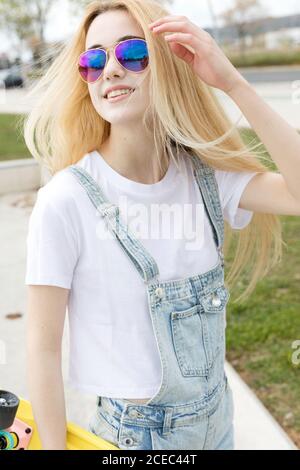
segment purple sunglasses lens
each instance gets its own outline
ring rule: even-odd
[[[116,58],[123,67],[130,71],[139,72],[145,69],[149,62],[148,49],[145,41],[137,39],[132,39],[119,43],[115,50]],[[82,54],[79,59],[78,68],[80,74],[85,81],[91,83],[97,80],[103,72],[106,61],[106,53],[100,49],[95,49],[93,50],[89,50]]]
[[[90,50],[86,52],[80,56],[78,66],[79,72],[83,79],[88,82],[93,82],[97,80],[101,74],[105,66],[106,58],[105,51],[98,49],[96,50]]]
[[[117,46],[115,51],[116,57],[122,66],[131,71],[138,72],[142,71],[147,67],[149,60],[147,45],[145,41],[137,39],[133,39],[121,43]]]

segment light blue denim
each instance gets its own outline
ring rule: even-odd
[[[158,267],[154,259],[144,248],[140,241],[133,236],[121,220],[118,207],[107,200],[101,188],[85,170],[74,165],[68,167],[86,191],[95,207],[106,220],[108,228],[114,233],[124,252],[134,264],[145,285],[150,313],[162,365],[162,381],[156,394],[144,404],[136,404],[126,400],[107,397],[98,397],[96,412],[89,423],[89,430],[121,449],[128,450],[233,450],[234,444],[233,413],[234,414],[232,393],[224,368],[226,347],[225,342],[225,310],[230,294],[224,283],[224,258],[223,254],[224,232],[224,220],[214,170],[192,154],[186,154],[192,159],[194,176],[201,192],[206,212],[212,228],[214,238],[219,255],[218,262],[215,267],[204,273],[185,278],[168,281],[160,281]]]

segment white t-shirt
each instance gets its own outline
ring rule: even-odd
[[[133,263],[113,236],[104,238],[103,234],[107,233],[105,221],[96,210],[84,189],[73,174],[65,168],[54,175],[48,183],[38,190],[37,199],[29,220],[27,243],[27,262],[25,283],[51,285],[71,289],[68,304],[70,351],[68,384],[72,386],[98,395],[120,398],[143,398],[152,396],[159,388],[161,376],[161,364],[148,307],[146,286]],[[172,161],[163,179],[154,184],[144,184],[127,179],[112,168],[96,150],[83,156],[77,164],[86,170],[100,184],[107,199],[121,207],[120,200],[126,196],[127,207],[138,208],[137,203],[146,207],[151,205],[174,204],[204,207],[200,191],[194,178],[190,159],[181,159],[181,172]],[[155,217],[148,219],[148,230],[137,237],[158,264],[160,281],[164,281],[187,277],[206,272],[217,264],[218,256],[210,223],[205,215],[202,224],[203,243],[200,249],[187,244],[187,238],[175,236],[158,239],[156,231],[151,229],[151,224],[157,228],[157,221]],[[224,216],[234,229],[244,228],[251,220],[253,212],[238,208],[239,200],[246,185],[256,173],[242,172],[238,173],[215,170]],[[187,225],[190,212],[186,211],[183,219]],[[129,225],[132,232],[135,226]]]

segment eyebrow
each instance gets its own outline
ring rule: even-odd
[[[145,40],[145,38],[134,35],[127,35],[118,39],[115,43],[115,44],[121,41],[128,39],[133,39],[138,38],[136,39],[141,39]],[[100,48],[103,47],[104,49],[104,46],[100,44],[95,44],[91,46],[87,49],[87,50],[100,47]]]

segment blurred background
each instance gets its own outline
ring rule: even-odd
[[[199,1],[191,0],[167,0],[163,3],[168,5],[175,14],[184,14],[197,24],[211,33],[226,52],[236,66],[240,67],[259,66],[284,66],[299,65],[300,39],[300,6],[298,0],[287,0],[283,2],[268,0],[203,0]],[[1,79],[9,86],[15,82],[17,86],[22,86],[22,79],[7,79],[5,74],[9,72],[14,76],[18,69],[24,74],[23,80],[27,80],[38,76],[41,72],[38,60],[44,52],[48,52],[50,62],[53,46],[63,45],[65,41],[73,32],[80,19],[82,7],[89,2],[85,0],[0,0],[0,59]],[[274,79],[280,79],[279,74]]]
[[[49,176],[30,155],[17,124],[20,116],[29,111],[32,105],[26,98],[26,92],[43,74],[58,51],[72,35],[80,21],[84,5],[90,2],[80,0],[0,0],[0,314],[0,387],[28,398],[25,376],[25,349],[24,344],[26,307],[25,272],[27,223],[36,197],[36,190],[46,183]],[[246,304],[234,305],[228,304],[227,348],[228,372],[231,377],[237,404],[237,447],[243,449],[289,448],[293,443],[300,447],[300,356],[297,352],[300,343],[300,217],[281,216],[286,244],[283,261],[260,283]],[[163,2],[173,14],[184,15],[213,36],[230,59],[263,98],[295,128],[300,131],[300,0],[271,1],[266,0],[167,0]],[[95,397],[87,396],[66,387],[68,418],[85,427],[96,403]],[[256,135],[233,102],[223,92],[215,91],[233,121],[239,120],[240,133],[247,143],[257,139]],[[64,369],[66,372],[68,349],[68,330],[66,325],[64,336]],[[245,288],[248,279],[241,278],[234,295]],[[251,398],[261,404],[262,408],[249,406]],[[274,163],[270,160],[270,168],[276,170]],[[228,259],[228,270],[233,258]]]

